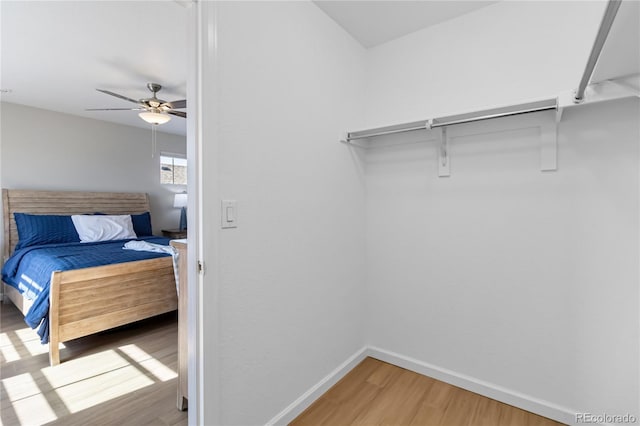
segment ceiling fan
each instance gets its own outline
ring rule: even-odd
[[[178,116],[184,118],[188,117],[186,112],[176,110],[186,108],[186,100],[179,100],[168,102],[157,97],[157,93],[162,89],[162,85],[155,83],[149,83],[145,86],[153,93],[152,97],[137,100],[103,89],[96,89],[97,91],[131,102],[137,104],[138,108],[103,108],[85,109],[88,111],[106,111],[121,110],[144,111],[139,113],[140,118],[148,123],[157,125],[166,123],[171,119],[170,115]]]

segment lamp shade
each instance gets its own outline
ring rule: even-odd
[[[148,111],[143,112],[139,113],[139,117],[148,123],[157,125],[167,123],[172,118],[168,114],[156,112]]]
[[[187,206],[187,202],[188,198],[187,197],[187,193],[176,193],[174,197],[174,208],[182,208]]]

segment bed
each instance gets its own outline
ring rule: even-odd
[[[49,284],[48,319],[49,360],[52,366],[60,363],[60,343],[172,311],[177,309],[178,303],[172,258],[166,255],[149,259],[52,272]],[[9,259],[18,242],[18,231],[14,213],[26,213],[36,215],[72,215],[79,214],[140,215],[150,211],[148,195],[143,193],[130,193],[14,190],[2,189],[4,236],[3,263]],[[12,301],[26,316],[34,302],[26,299],[16,288],[4,283],[4,298]]]

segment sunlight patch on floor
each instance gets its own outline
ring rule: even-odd
[[[70,412],[75,413],[103,403],[112,399],[135,392],[137,390],[145,387],[154,384],[154,381],[138,370],[136,367],[130,365],[125,367],[96,376],[58,388],[55,391]]]
[[[1,381],[9,400],[14,401],[41,393],[40,389],[33,378],[30,373],[25,373],[18,375],[2,379]]]
[[[11,312],[2,309],[3,326],[0,335],[0,394],[1,404],[0,426],[17,425],[39,426],[59,422],[73,424],[73,418],[84,419],[76,424],[109,424],[112,417],[122,420],[128,416],[120,413],[121,408],[134,405],[137,399],[157,394],[156,389],[162,389],[162,396],[166,393],[165,389],[176,390],[172,382],[177,379],[176,368],[175,327],[161,333],[142,334],[141,341],[130,339],[130,333],[110,344],[108,340],[98,345],[76,341],[64,345],[60,343],[62,363],[51,368],[48,361],[49,344],[42,345],[37,332],[24,324],[18,310]],[[157,404],[152,397],[154,407],[149,412],[149,421],[161,415],[173,419],[183,419],[186,425],[186,413],[175,411],[175,398]],[[102,419],[98,422],[90,422],[95,415]],[[157,344],[157,338],[167,339]],[[146,418],[138,415],[137,419]]]
[[[36,331],[30,328],[21,328],[23,329],[14,330],[14,332],[20,339],[23,343],[25,343],[31,341],[35,341],[40,342],[40,338]],[[42,345],[45,346],[47,345]]]
[[[0,332],[0,347],[1,347],[13,344],[12,343],[7,333],[6,332],[2,332],[1,334]]]
[[[129,362],[114,350],[110,349],[104,351],[68,360],[63,360],[61,364],[53,367],[49,366],[41,369],[41,371],[53,388],[59,388],[93,377],[98,377],[108,372],[130,366]]]
[[[44,395],[38,393],[38,394],[12,402],[11,406],[15,413],[21,425],[38,426],[51,422],[57,419],[57,416]]]
[[[178,377],[176,372],[134,344],[122,346],[118,348],[125,354],[154,376],[159,380],[164,382]]]
[[[29,355],[34,356],[49,353],[49,344],[42,344],[36,331],[27,327],[6,333],[7,332],[0,333],[0,352],[4,358],[5,363],[11,362],[19,360],[27,356],[25,349]],[[65,345],[60,343],[60,349],[64,349]],[[18,339],[15,342],[11,339]],[[22,350],[23,356],[20,355]]]
[[[4,363],[7,363],[19,360],[22,358],[16,349],[10,341],[8,344],[4,344],[5,340],[4,339],[5,337],[8,341],[8,338],[5,333],[1,333],[3,338],[2,340],[3,344],[0,347],[0,351],[2,355]]]
[[[32,341],[30,342],[26,342],[25,345],[26,348],[30,353],[33,356],[44,354],[48,354],[49,352],[49,345],[47,344],[42,344],[38,341]],[[61,344],[60,349],[62,349],[65,347]]]
[[[19,360],[23,358],[28,350],[24,342],[26,334],[30,332],[35,334],[36,338],[38,337],[34,331],[28,328],[24,328],[18,330],[0,333],[0,352],[2,353],[5,362],[10,362]]]
[[[40,425],[57,419],[56,413],[76,413],[99,405],[119,397],[134,393],[138,390],[160,381],[167,381],[178,377],[175,372],[136,345],[132,344],[123,346],[115,350],[109,350],[66,361],[54,367],[44,367],[38,371],[42,374],[27,373],[5,378],[0,381],[6,399],[10,401],[11,407],[21,424]],[[2,348],[4,358],[21,359],[20,355],[10,339],[17,339],[14,334],[3,339],[6,344]],[[47,397],[43,394],[52,389],[56,397]],[[17,346],[30,342],[16,342]],[[19,352],[25,352],[23,347]]]
[[[1,383],[14,411],[23,424],[42,424],[57,419],[55,411],[50,404],[54,402],[65,412],[75,413],[127,394],[155,383],[153,379],[149,378],[140,368],[130,364],[122,357],[112,350],[102,353],[61,364],[55,367],[47,367],[40,370],[43,376],[36,381],[30,372],[2,379]],[[57,396],[49,402],[42,392],[53,387]]]

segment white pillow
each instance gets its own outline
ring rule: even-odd
[[[80,238],[81,242],[89,242],[104,241],[137,238],[133,228],[132,220],[130,215],[72,215],[72,220]]]

